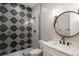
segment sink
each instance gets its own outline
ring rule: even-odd
[[[76,55],[77,56],[78,55],[79,57],[79,50],[78,52],[79,48],[79,43],[75,42],[70,41],[72,42],[71,43],[69,46],[62,44],[60,44],[58,40],[45,41],[42,40],[41,42],[46,45],[57,50],[65,53],[71,55]]]

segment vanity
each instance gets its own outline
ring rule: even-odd
[[[75,42],[71,42],[71,44],[69,46],[61,44],[60,44],[58,40],[45,41],[41,40],[40,43],[40,47],[43,51],[43,56],[79,56],[79,43]]]
[[[73,41],[68,42],[69,40],[68,41],[65,39],[69,38],[73,37],[72,38],[77,36],[78,34],[79,36],[79,27],[78,29],[79,21],[79,10],[78,12],[72,11],[66,11],[64,12],[63,12],[60,14],[56,16],[55,17],[54,26],[55,32],[62,38],[60,39],[53,39],[50,41],[45,41],[41,40],[40,43],[40,47],[43,51],[43,55],[46,56],[79,56],[79,41],[78,43],[76,42],[71,42]]]
[[[77,36],[78,34],[79,36],[79,26],[78,28],[79,22],[79,10],[78,12],[72,11],[66,11],[64,12],[63,12],[60,14],[56,16],[55,17],[54,26],[55,32],[62,38],[60,39],[53,39],[50,41],[45,41],[41,40],[40,43],[40,47],[43,51],[43,55],[46,56],[79,56],[79,42],[75,42],[71,41],[69,43],[69,39],[68,41],[65,39],[69,38],[73,37],[72,38]]]

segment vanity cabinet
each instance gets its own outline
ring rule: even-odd
[[[43,56],[68,56],[68,55],[62,52],[55,49],[51,47],[41,43],[40,46],[40,47],[43,51]]]

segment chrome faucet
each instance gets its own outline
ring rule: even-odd
[[[71,42],[68,42],[66,41],[64,36],[63,35],[60,41],[59,39],[60,44],[65,44],[63,45],[67,44],[65,45],[70,46]]]
[[[63,44],[66,44],[65,39],[65,38],[66,37],[62,36],[61,40]]]
[[[66,44],[65,37],[63,35],[60,41],[59,39],[60,44]]]

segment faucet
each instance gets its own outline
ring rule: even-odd
[[[65,37],[63,35],[61,39],[63,44],[67,43],[65,41]]]
[[[63,44],[67,43],[65,42],[65,38],[66,37],[62,36],[61,40]]]
[[[59,39],[60,43],[61,44],[65,44],[63,45],[67,44],[65,45],[70,46],[71,42],[66,42],[64,34],[61,39],[60,41]]]

